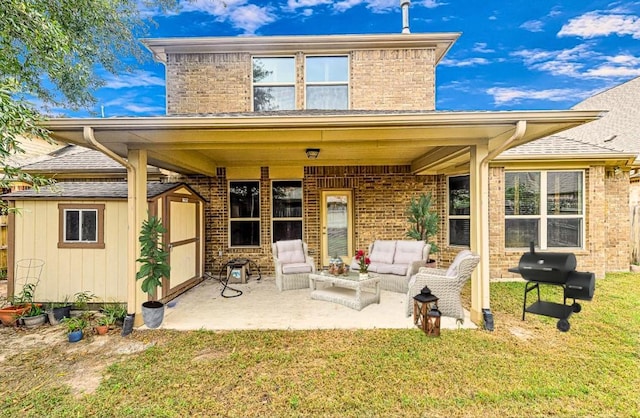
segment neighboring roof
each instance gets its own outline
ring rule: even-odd
[[[603,110],[608,111],[601,119],[564,132],[563,135],[588,143],[614,148],[620,150],[633,152],[640,155],[640,76],[629,81],[599,93],[587,99],[572,108],[576,110]]]
[[[126,200],[128,196],[128,187],[127,182],[61,182],[51,186],[41,187],[38,191],[31,189],[13,192],[1,196],[4,200],[59,199],[103,199]],[[147,187],[147,198],[151,199],[169,191],[182,187],[186,187],[195,193],[186,183],[174,183],[148,182]]]
[[[23,152],[14,154],[8,157],[6,162],[12,166],[18,167],[30,162],[34,162],[47,157],[48,154],[65,147],[67,145],[54,142],[48,142],[40,138],[20,137],[18,141]]]
[[[51,153],[45,158],[39,158],[38,161],[23,165],[21,168],[26,172],[33,173],[49,173],[53,174],[76,173],[117,173],[126,174],[126,168],[109,157],[99,151],[78,146],[70,145],[61,150]],[[159,169],[149,165],[147,168],[148,173],[160,173]]]
[[[566,131],[559,135],[554,135],[539,139],[508,150],[504,152],[496,159],[500,160],[514,158],[521,156],[545,155],[551,159],[565,158],[569,156],[576,158],[619,158],[623,156],[629,157],[634,155],[633,153],[625,152],[608,147],[596,145],[573,139],[563,136]]]
[[[436,52],[436,64],[440,61],[461,34],[455,31],[454,33],[400,34],[385,34],[363,35],[359,34],[339,35],[275,36],[241,37],[215,37],[153,38],[143,39],[142,43],[151,51],[156,60],[166,63],[168,54],[177,53],[231,53],[246,52],[250,53],[287,54],[296,53],[303,49],[307,54],[329,54],[344,53],[354,50],[365,49],[416,48],[420,49],[434,48]]]

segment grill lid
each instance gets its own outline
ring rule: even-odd
[[[540,253],[536,253],[532,243],[530,247],[530,252],[522,255],[518,267],[519,272],[525,280],[532,281],[561,284],[565,283],[570,273],[575,270],[577,264],[575,255],[572,253],[556,253],[550,252]]]

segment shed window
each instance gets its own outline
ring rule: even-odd
[[[259,181],[230,181],[229,186],[230,218],[230,247],[256,247],[260,246],[260,206]]]
[[[104,205],[79,205],[59,204],[59,237],[58,248],[104,248]]]

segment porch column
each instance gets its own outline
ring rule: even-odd
[[[470,203],[471,213],[470,244],[471,250],[480,255],[480,261],[473,273],[471,279],[471,320],[476,324],[480,324],[483,319],[482,309],[490,309],[489,244],[489,176],[488,164],[481,163],[488,155],[488,143],[472,146],[470,152]]]
[[[137,263],[136,261],[140,252],[140,244],[138,238],[139,232],[143,222],[147,217],[148,206],[147,201],[147,150],[128,150],[128,161],[133,169],[128,171],[128,245],[127,268],[127,282],[128,286],[127,297],[127,311],[135,314],[134,326],[138,327],[143,324],[141,312],[141,305],[146,299],[146,294],[143,293],[136,281]]]

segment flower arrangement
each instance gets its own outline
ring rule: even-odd
[[[369,257],[366,257],[364,250],[357,250],[355,258],[357,262],[358,260],[359,266],[359,272],[362,273],[367,273],[368,271],[368,267],[370,263],[370,261]]]

